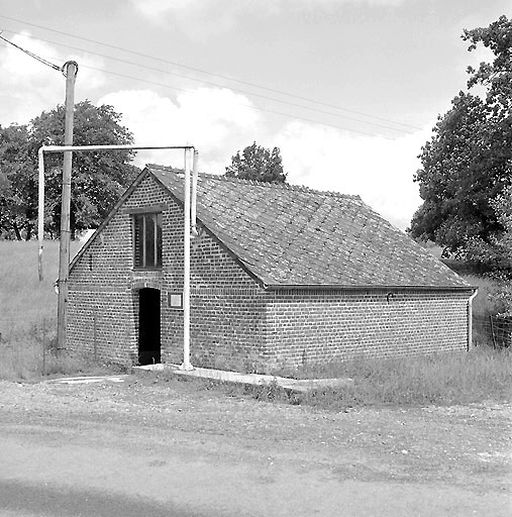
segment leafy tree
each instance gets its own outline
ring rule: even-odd
[[[33,232],[35,214],[34,209],[37,203],[34,194],[37,190],[34,180],[33,170],[34,164],[28,153],[28,126],[19,126],[14,124],[6,128],[0,128],[0,234],[11,235],[20,241],[23,235],[29,240]]]
[[[10,126],[0,133],[0,180],[9,186],[0,191],[0,204],[2,211],[0,229],[5,235],[20,239],[22,234],[29,240],[37,218],[37,151],[42,144],[62,145],[64,141],[64,128],[65,108],[61,105],[31,120],[30,126]],[[73,157],[71,211],[71,234],[92,227],[97,227],[111,209],[121,194],[137,173],[137,168],[130,164],[133,158],[133,151],[114,151],[110,152],[74,152]],[[74,124],[74,145],[112,144],[129,144],[134,141],[131,132],[120,124],[121,115],[115,112],[112,106],[95,106],[86,100],[75,105]],[[51,236],[58,236],[60,229],[60,208],[62,180],[62,153],[45,154],[45,176],[46,182],[45,205],[45,231]]]
[[[279,148],[275,147],[271,150],[258,145],[255,142],[243,150],[241,155],[239,150],[236,155],[232,157],[232,162],[231,166],[226,167],[226,176],[236,177],[242,179],[246,179],[267,182],[286,182],[286,174],[283,170],[282,161]]]
[[[473,251],[473,255],[480,255],[480,262],[488,265],[493,273],[492,276],[495,281],[489,291],[488,296],[494,310],[498,315],[512,318],[512,282],[510,281],[512,270],[512,186],[507,186],[491,203],[497,217],[504,229],[502,233],[491,241],[491,245],[483,245],[481,241],[477,240],[472,243]]]
[[[468,66],[468,92],[460,92],[452,101],[452,107],[447,113],[439,117],[431,140],[423,146],[420,156],[422,168],[418,170],[414,178],[420,185],[420,194],[424,202],[414,216],[409,230],[413,237],[432,240],[445,247],[446,252],[480,262],[484,261],[483,248],[490,252],[505,229],[493,206],[493,200],[498,198],[511,183],[512,176],[512,22],[503,16],[488,27],[464,31],[463,40],[470,43],[468,50],[472,51],[482,44],[494,52],[494,60],[490,63],[481,63],[477,69]],[[472,93],[478,87],[486,94],[481,96]]]

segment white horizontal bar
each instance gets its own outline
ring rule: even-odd
[[[195,149],[194,146],[189,145],[179,146],[141,146],[128,144],[126,145],[91,145],[79,146],[81,145],[65,146],[49,145],[41,147],[39,151],[53,153],[57,152],[80,151],[109,150],[166,150],[164,149],[173,150],[173,149],[180,150]]]

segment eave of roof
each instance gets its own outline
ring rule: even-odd
[[[371,290],[386,291],[398,291],[402,290],[413,291],[433,291],[440,292],[463,291],[474,291],[478,289],[478,286],[466,285],[468,286],[436,286],[414,285],[328,285],[324,284],[312,285],[294,285],[280,284],[266,285],[265,283],[264,288],[269,291],[286,290],[318,290],[341,291],[367,291]]]

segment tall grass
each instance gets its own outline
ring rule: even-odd
[[[0,378],[27,378],[37,374],[73,369],[73,360],[64,357],[56,358],[53,353],[55,342],[57,297],[53,285],[58,275],[58,259],[59,241],[46,241],[44,255],[44,280],[39,283],[37,267],[38,246],[36,242],[0,241]],[[71,255],[77,252],[80,246],[80,242],[71,242]]]
[[[298,378],[353,378],[353,385],[333,390],[324,390],[306,397],[305,402],[325,406],[392,404],[409,405],[446,404],[476,402],[488,400],[512,400],[512,353],[511,349],[495,350],[488,347],[478,347],[468,353],[464,352],[380,360],[372,359],[363,359],[342,363],[333,363],[319,367],[304,368],[291,373]]]
[[[344,363],[335,363],[292,371],[281,370],[273,372],[276,376],[286,376],[302,379],[315,378],[352,379],[353,383],[346,382],[341,386],[319,389],[304,393],[296,393],[281,387],[275,382],[265,385],[242,385],[209,380],[177,377],[171,370],[156,375],[164,380],[191,381],[207,390],[218,389],[232,396],[249,396],[258,400],[280,402],[317,407],[334,411],[344,411],[348,408],[393,406],[412,407],[435,405],[452,405],[473,403],[512,402],[512,351],[508,349],[500,350],[484,347],[467,352],[381,360],[373,359],[362,359]]]

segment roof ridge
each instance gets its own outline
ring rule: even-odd
[[[284,183],[285,182],[267,182],[222,175],[210,174],[202,173],[201,176],[206,176],[217,180],[237,182],[247,184],[272,188],[278,188],[307,193],[312,193],[328,195],[334,197],[340,197],[354,199],[361,199],[359,195],[353,195],[342,193],[335,191],[314,189],[305,185]]]
[[[161,164],[146,163],[145,168],[154,169],[170,172],[179,173],[183,173],[183,169],[170,166],[160,165]]]
[[[292,184],[280,182],[267,182],[241,178],[219,174],[199,172],[199,176],[205,178],[212,179],[217,181],[230,182],[250,185],[271,188],[280,188],[298,192],[321,194],[333,197],[362,201],[360,195],[347,194],[329,190],[321,190],[303,185]],[[183,169],[155,164],[146,164],[146,167],[173,173],[178,174],[183,173]]]

